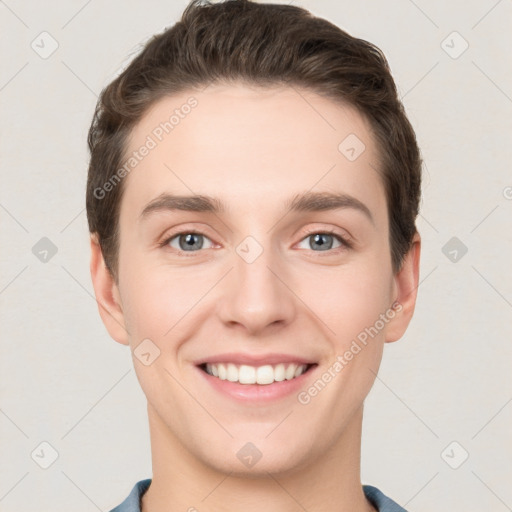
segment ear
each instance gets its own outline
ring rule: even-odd
[[[393,283],[395,302],[395,316],[387,325],[385,342],[391,342],[396,341],[402,337],[406,330],[414,313],[419,282],[419,273],[421,242],[420,234],[416,232],[413,238],[410,250],[404,257],[401,269],[395,274]]]
[[[107,330],[112,338],[116,341],[125,345],[129,345],[128,333],[125,324],[119,290],[115,281],[105,263],[96,233],[91,235],[90,243],[91,245],[91,253],[90,270],[97,303],[101,318]]]

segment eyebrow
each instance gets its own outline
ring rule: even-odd
[[[146,205],[142,211],[139,218],[141,220],[149,216],[151,213],[163,211],[174,211],[178,210],[182,211],[201,212],[221,213],[225,211],[225,206],[219,199],[206,195],[181,196],[163,193],[157,197]]]
[[[368,207],[358,199],[350,195],[341,193],[317,192],[306,192],[294,196],[285,203],[285,209],[294,212],[309,212],[322,211],[351,208],[361,212],[374,224],[374,219]],[[226,211],[226,207],[222,201],[215,197],[204,195],[178,196],[166,193],[162,193],[145,206],[140,215],[139,220],[142,220],[148,217],[153,213],[163,211],[180,211],[222,213]]]
[[[288,210],[297,212],[308,211],[312,212],[317,211],[321,211],[350,208],[361,212],[374,224],[374,220],[370,210],[362,201],[350,195],[341,193],[317,192],[307,192],[295,196],[285,204]]]

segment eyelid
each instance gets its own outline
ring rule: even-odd
[[[214,241],[203,231],[196,229],[181,229],[175,232],[171,231],[163,236],[161,241],[156,244],[160,247],[164,247],[168,246],[171,241],[172,240],[181,235],[190,234],[194,234],[202,236],[209,240],[213,244],[211,245],[216,245]],[[180,251],[183,252],[201,252],[199,251]],[[172,248],[175,251],[179,251],[179,250]]]
[[[311,228],[307,228],[300,240],[299,243],[309,236],[313,234],[326,234],[331,235],[339,239],[342,246],[337,248],[325,251],[312,251],[320,254],[323,252],[327,254],[335,252],[338,250],[349,249],[353,248],[353,241],[351,236],[347,234],[343,234],[338,231],[334,228],[328,228],[315,227]]]
[[[315,234],[326,234],[331,235],[338,239],[342,245],[339,247],[325,251],[310,251],[317,253],[322,253],[331,254],[339,250],[350,249],[353,247],[353,242],[350,235],[341,233],[334,228],[308,227],[302,234],[300,240],[295,245],[304,241],[309,236]],[[162,241],[158,242],[158,246],[161,248],[165,248],[169,246],[170,241],[181,235],[188,234],[195,234],[203,236],[212,242],[212,245],[218,245],[203,231],[197,228],[180,227],[175,231],[172,230],[163,236]],[[203,250],[193,251],[184,251],[173,248],[169,248],[175,252],[189,256],[194,253],[203,252]]]

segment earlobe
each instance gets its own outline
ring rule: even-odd
[[[395,309],[396,313],[394,318],[390,321],[387,327],[385,342],[391,342],[396,341],[402,337],[406,330],[412,318],[415,307],[419,282],[419,268],[420,262],[421,240],[419,233],[415,233],[411,246],[408,252],[404,257],[403,263],[401,268],[394,277],[394,286],[395,290],[397,307]]]
[[[97,239],[97,234],[93,233],[90,238],[91,250],[90,271],[96,299],[100,316],[107,330],[112,338],[119,343],[127,345],[129,344],[128,334],[125,323],[118,287],[113,278],[105,263],[101,249]]]

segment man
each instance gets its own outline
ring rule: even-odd
[[[401,105],[386,60],[376,47],[295,6],[235,0],[211,5],[191,1],[179,23],[152,39],[124,72],[101,93],[89,135],[91,158],[87,188],[87,209],[91,239],[91,274],[101,317],[113,340],[131,347],[136,374],[147,398],[154,477],[137,482],[130,495],[115,511],[161,512],[170,510],[291,512],[404,511],[375,487],[360,484],[360,452],[363,403],[376,377],[385,343],[395,341],[404,334],[414,311],[419,269],[420,239],[415,226],[420,193],[421,161],[414,133]]]

